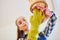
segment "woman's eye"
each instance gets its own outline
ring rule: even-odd
[[[22,22],[19,22],[19,24],[22,24]]]

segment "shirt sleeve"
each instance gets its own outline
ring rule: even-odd
[[[36,35],[38,34],[38,30],[39,26],[42,22],[42,20],[43,20],[45,15],[42,15],[42,11],[37,9],[36,10],[35,8],[33,13],[35,13],[31,16],[30,21],[31,24],[29,33],[28,34],[28,38],[31,40],[37,40]]]
[[[42,33],[45,37],[49,37],[49,33],[50,35],[53,29],[54,29],[55,23],[57,18],[54,12],[52,11],[51,10],[52,15],[49,20],[48,19],[47,25],[43,32]],[[40,33],[39,32],[39,34],[40,34]]]

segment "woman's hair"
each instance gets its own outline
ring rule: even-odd
[[[16,21],[17,31],[17,40],[19,40],[19,38],[23,38],[24,34],[24,31],[23,30],[19,30],[19,26],[17,24],[18,19],[20,18],[22,17],[19,17],[19,18],[18,17]],[[24,20],[24,17],[21,18],[23,18]]]
[[[17,40],[19,40],[19,38],[23,38],[24,36],[24,31],[22,29],[21,32],[18,28],[17,30]]]

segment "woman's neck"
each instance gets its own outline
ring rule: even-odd
[[[23,32],[26,34],[28,34],[29,30],[28,29]]]

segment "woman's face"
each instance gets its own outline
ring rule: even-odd
[[[28,29],[28,25],[26,20],[22,17],[21,17],[17,19],[17,22],[16,22],[19,30],[23,30],[24,31]]]

